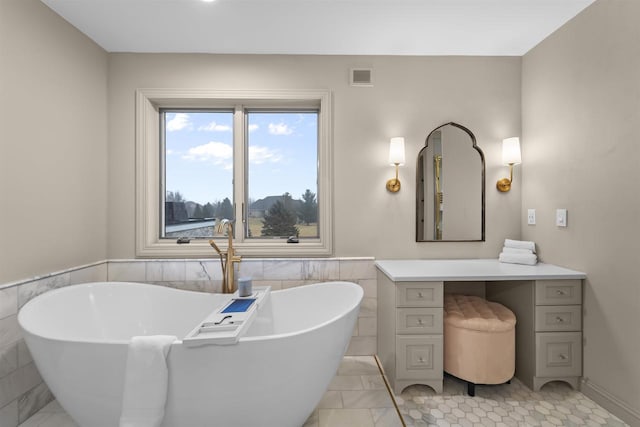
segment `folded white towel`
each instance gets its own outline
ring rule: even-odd
[[[166,401],[168,380],[168,372],[166,362],[166,358],[172,343],[178,339],[174,336],[159,335],[155,336],[137,336],[132,338],[129,345],[127,357],[120,427],[157,427],[161,425],[164,418],[164,410]]]
[[[536,252],[535,247],[535,243],[531,241],[521,241],[517,240],[505,239],[504,246],[507,247],[521,249],[526,249],[530,250],[534,253]]]
[[[535,265],[537,262],[537,256],[534,254],[526,254],[506,253],[502,252],[499,256],[499,261],[505,263],[521,264],[530,265]]]
[[[507,247],[503,247],[502,250],[503,253],[507,253],[524,254],[533,254],[533,252],[529,249],[523,249]]]

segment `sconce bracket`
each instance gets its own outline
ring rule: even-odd
[[[401,184],[399,180],[395,178],[392,178],[387,181],[386,185],[386,189],[390,192],[394,193],[399,191],[401,187]]]
[[[506,192],[510,191],[512,182],[513,180],[513,167],[514,163],[509,163],[509,178],[503,178],[497,181],[496,188],[501,192]]]
[[[511,182],[512,181],[507,178],[503,178],[499,180],[498,180],[496,185],[497,189],[501,192],[506,192],[510,191],[511,187]]]

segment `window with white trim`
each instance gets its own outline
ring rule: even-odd
[[[328,91],[222,91],[138,90],[136,110],[137,135],[136,252],[138,256],[163,257],[210,256],[212,252],[207,240],[220,237],[219,246],[226,246],[226,236],[217,233],[217,226],[223,218],[234,221],[234,244],[241,255],[272,256],[299,256],[330,255],[332,251],[331,231],[330,138],[330,95]],[[189,238],[189,244],[177,244],[179,238]]]

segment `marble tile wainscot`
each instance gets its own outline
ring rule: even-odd
[[[365,258],[305,258],[279,259],[245,258],[239,265],[238,277],[252,277],[254,285],[270,285],[273,290],[284,289],[314,283],[330,281],[348,281],[358,283],[365,291],[356,327],[346,355],[374,355],[376,350],[377,308],[376,271],[373,258]],[[219,259],[207,259],[185,260],[165,259],[109,260],[107,277],[109,281],[123,281],[149,283],[186,290],[209,292],[220,292],[222,277]]]
[[[18,310],[28,301],[34,297],[50,290],[74,284],[107,280],[107,260],[91,264],[80,266],[46,275],[0,285],[0,427],[16,427],[53,400],[53,396],[42,379],[24,342],[17,320]]]

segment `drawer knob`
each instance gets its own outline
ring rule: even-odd
[[[422,318],[419,318],[418,320],[418,324],[421,325],[423,325],[423,321]]]
[[[418,292],[418,296],[419,298],[423,298],[424,297],[422,292]]]
[[[556,318],[557,323],[563,323],[564,321],[564,319],[562,317],[558,316]]]
[[[566,360],[567,358],[567,356],[563,354],[559,354],[559,358],[562,360]]]
[[[564,295],[566,294],[565,291],[561,290],[558,290],[556,291],[557,295]]]
[[[418,361],[420,362],[418,363],[423,363],[425,362],[423,357],[419,357]]]

